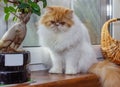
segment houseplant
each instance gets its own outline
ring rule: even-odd
[[[13,18],[14,22],[16,19],[19,19],[19,22],[15,24],[5,33],[0,41],[0,51],[3,52],[18,52],[22,51],[18,49],[24,39],[26,35],[26,25],[28,22],[31,16],[31,14],[35,14],[40,16],[40,7],[37,3],[41,1],[43,2],[43,7],[46,7],[47,3],[46,0],[4,0],[5,5],[6,4],[11,3],[11,5],[10,6],[6,5],[4,8],[5,18],[6,22],[9,18],[11,13],[13,16],[14,14]]]
[[[3,1],[4,1],[5,5],[4,9],[5,17],[6,22],[9,19],[10,15],[13,15],[13,21],[17,21],[16,20],[18,21],[7,31],[6,32],[0,40],[0,77],[3,76],[0,79],[0,84],[6,84],[19,83],[28,81],[30,78],[30,73],[28,67],[30,60],[30,52],[22,50],[19,48],[25,37],[26,36],[27,28],[26,26],[29,21],[32,14],[35,14],[39,16],[41,15],[41,8],[39,4],[37,3],[42,2],[43,4],[43,8],[46,7],[47,3],[46,0],[4,0],[0,0],[0,4]]]

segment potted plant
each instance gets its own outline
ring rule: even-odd
[[[30,61],[30,53],[27,51],[22,50],[19,48],[25,37],[26,36],[27,28],[26,26],[29,21],[32,14],[35,14],[39,16],[41,15],[41,11],[40,7],[38,3],[41,2],[43,3],[43,8],[46,7],[47,3],[46,0],[4,0],[4,3],[6,4],[4,8],[5,18],[6,22],[9,19],[10,15],[13,15],[13,21],[17,21],[3,36],[0,40],[0,71],[0,77],[2,76],[4,78],[0,78],[0,85],[1,84],[9,84],[14,83],[25,82],[29,80],[30,79],[30,75],[28,67],[28,65]],[[3,0],[0,0],[1,3]],[[1,72],[5,72],[3,73],[1,73]],[[15,75],[17,76],[14,76]]]

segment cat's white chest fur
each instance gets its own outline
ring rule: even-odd
[[[44,46],[48,47],[53,48],[57,45],[59,40],[57,39],[59,39],[59,35],[58,35],[51,31],[47,29],[43,26],[42,25],[40,29],[42,30],[39,30],[40,39],[40,43],[43,47]]]
[[[74,24],[68,31],[59,33],[56,33],[48,29],[47,28],[46,26],[42,25],[39,27],[39,31],[38,31],[40,39],[40,44],[43,46],[48,47],[51,51],[52,68],[51,68],[49,72],[52,73],[63,73],[64,70],[66,74],[75,74],[81,72],[87,72],[87,71],[91,65],[97,62],[96,55],[91,45],[87,29],[86,28],[76,16],[74,15],[73,19],[74,23]]]

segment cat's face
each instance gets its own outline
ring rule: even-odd
[[[52,6],[54,7],[48,7],[47,6],[46,11],[44,15],[41,19],[41,23],[49,29],[54,31],[57,32],[64,32],[68,30],[69,30],[69,29],[74,23],[72,19],[73,15],[73,11],[67,8],[62,7],[58,7]]]

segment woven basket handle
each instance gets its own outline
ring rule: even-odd
[[[110,36],[112,35],[109,34],[108,27],[109,29],[109,24],[112,22],[120,21],[120,18],[115,18],[111,19],[105,22],[102,28],[101,35],[101,47],[102,53],[105,59],[108,59],[113,62],[120,65],[120,41],[116,40]]]
[[[120,18],[115,18],[111,19],[105,22],[102,28],[101,33],[101,45],[103,48],[108,46],[113,42],[111,42],[113,39],[109,33],[108,28],[109,28],[109,24],[112,22],[120,21]]]

